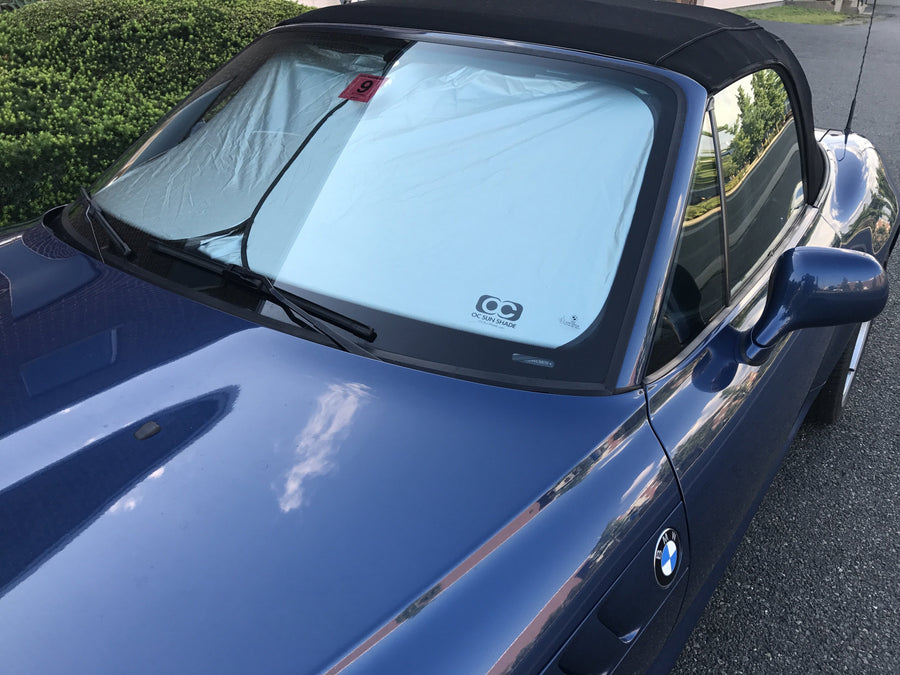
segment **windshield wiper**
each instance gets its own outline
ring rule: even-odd
[[[80,187],[80,193],[82,200],[85,205],[85,218],[93,231],[95,217],[105,231],[110,240],[115,244],[124,258],[129,259],[134,258],[134,252],[122,238],[111,224],[107,220],[101,208],[96,203],[86,188]],[[96,235],[94,232],[95,243],[102,262],[102,253],[99,244],[96,239]]]
[[[291,293],[290,296],[279,288],[266,276],[239,265],[223,263],[195,252],[172,247],[157,241],[151,241],[148,246],[154,251],[219,275],[223,278],[242,284],[261,294],[281,306],[295,323],[301,323],[329,339],[344,351],[379,360],[369,349],[333,330],[329,324],[336,326],[368,342],[372,342],[377,337],[374,329],[356,320]]]

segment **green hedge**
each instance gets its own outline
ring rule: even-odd
[[[215,69],[261,33],[277,23],[306,9],[289,0],[45,0],[11,12],[0,12],[0,226],[22,221],[55,205],[73,200],[79,186],[88,184],[147,129]]]
[[[41,0],[2,0],[0,3],[0,11],[13,11],[33,2],[39,1]]]

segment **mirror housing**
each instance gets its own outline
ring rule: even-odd
[[[886,273],[879,262],[869,254],[844,249],[809,247],[797,247],[781,254],[775,264],[770,279],[765,307],[759,320],[745,336],[743,350],[746,362],[755,365],[764,361],[769,351],[788,333],[803,328],[832,326],[870,321],[881,312],[887,302],[889,287]]]

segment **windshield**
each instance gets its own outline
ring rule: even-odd
[[[456,335],[517,344],[492,371],[526,370],[525,376],[555,378],[556,359],[547,352],[570,348],[596,330],[610,297],[635,214],[654,144],[659,145],[661,104],[650,92],[661,87],[624,71],[539,56],[439,43],[297,31],[277,31],[254,45],[200,89],[93,189],[95,202],[111,220],[157,240],[172,242],[222,262],[241,265],[271,279],[277,287],[354,315],[377,327],[379,349],[419,359],[484,370],[484,362],[467,364],[459,350],[410,348],[409,331],[444,329],[448,341]]]

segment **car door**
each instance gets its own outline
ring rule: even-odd
[[[752,366],[741,359],[740,341],[762,313],[769,274],[780,251],[802,244],[832,245],[835,233],[818,221],[816,209],[804,204],[799,147],[787,93],[778,73],[767,69],[741,79],[711,99],[695,167],[693,183],[668,294],[651,355],[647,389],[650,421],[671,460],[683,492],[693,559],[685,607],[705,588],[711,592],[782,458],[806,402],[833,328],[797,330],[780,343],[762,364]]]

